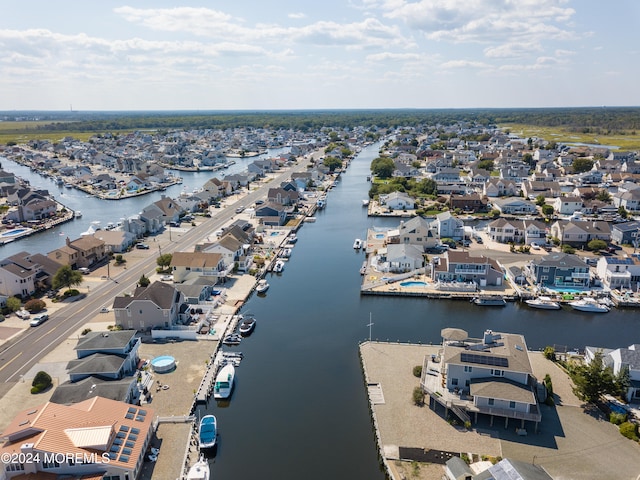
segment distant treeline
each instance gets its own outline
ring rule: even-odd
[[[581,108],[498,109],[413,109],[285,111],[241,111],[181,112],[177,111],[155,112],[0,112],[0,118],[6,121],[34,118],[52,122],[35,128],[42,131],[62,131],[97,132],[145,130],[256,128],[289,129],[312,131],[323,127],[348,128],[356,126],[386,128],[425,125],[449,125],[459,122],[467,122],[483,125],[519,124],[565,128],[569,131],[600,134],[634,132],[640,128],[640,107],[585,107]]]

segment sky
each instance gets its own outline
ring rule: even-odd
[[[635,32],[640,15],[640,3],[636,0],[313,0],[194,1],[136,0],[3,0],[0,18],[0,110],[216,110],[565,107],[580,106],[640,106],[640,49]]]

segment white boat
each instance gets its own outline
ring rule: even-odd
[[[206,415],[200,420],[199,431],[199,449],[205,449],[212,448],[215,446],[217,438],[217,421],[215,415]]]
[[[291,256],[292,250],[291,248],[283,248],[281,252],[281,256],[284,258],[288,258]]]
[[[610,309],[606,304],[600,303],[595,300],[591,298],[585,298],[583,299],[570,302],[569,301],[569,305],[574,309],[579,311],[595,313],[606,313],[610,311]]]
[[[296,234],[295,233],[291,233],[287,239],[288,243],[294,244],[296,243],[298,239]]]
[[[541,296],[535,299],[530,299],[525,301],[526,304],[533,308],[543,309],[550,310],[557,310],[561,308],[560,304],[554,301],[549,297]]]
[[[369,199],[363,199],[362,201],[362,205],[363,207],[367,207],[369,205],[370,201]]]
[[[273,267],[273,271],[277,273],[281,273],[284,269],[285,263],[283,260],[277,260],[274,265]]]
[[[186,476],[186,480],[210,480],[210,468],[208,463],[204,456],[200,456],[199,460],[190,468]]]
[[[362,248],[362,240],[358,238],[356,238],[354,242],[353,247],[354,249],[358,249]]]
[[[74,217],[77,218],[81,218],[82,216],[82,212],[80,210],[76,210],[74,213]]]
[[[256,292],[259,293],[263,293],[267,291],[269,287],[269,286],[268,282],[264,279],[260,279],[256,287]]]
[[[318,209],[323,209],[326,205],[326,197],[323,196],[318,199],[316,203]]]
[[[494,296],[489,297],[476,297],[471,300],[474,304],[482,306],[506,306],[506,301],[502,297]]]
[[[231,394],[233,387],[235,375],[235,368],[232,363],[227,363],[229,364],[224,365],[218,373],[216,379],[214,386],[214,399],[224,399],[228,398]]]

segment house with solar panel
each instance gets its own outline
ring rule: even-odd
[[[605,286],[611,289],[640,291],[640,254],[633,254],[626,257],[603,256],[598,259],[596,268],[598,276],[602,281]]]
[[[442,330],[443,344],[438,355],[427,357],[423,369],[422,385],[425,392],[429,394],[431,408],[445,407],[445,417],[451,412],[463,421],[477,422],[479,414],[488,415],[492,426],[495,419],[504,419],[505,429],[509,426],[509,419],[519,421],[516,426],[525,430],[527,421],[533,423],[536,430],[541,418],[535,389],[537,382],[533,374],[524,337],[520,334],[500,333],[486,330],[481,339],[469,338],[467,332],[460,329],[448,328]]]

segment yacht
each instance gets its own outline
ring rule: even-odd
[[[549,297],[540,296],[539,298],[526,300],[525,303],[529,306],[533,308],[551,310],[557,310],[561,308],[560,304],[554,301]]]
[[[186,476],[186,480],[210,480],[210,468],[208,463],[204,456],[200,456],[199,460],[190,468]]]
[[[199,449],[205,449],[212,448],[215,446],[217,438],[217,421],[215,415],[206,415],[200,420],[199,431]]]
[[[609,307],[603,303],[598,302],[591,298],[585,298],[573,301],[568,303],[573,309],[584,312],[599,313],[606,313],[610,311]]]
[[[227,399],[231,394],[233,387],[235,375],[235,369],[234,364],[228,363],[221,368],[216,377],[213,394],[215,399]]]

